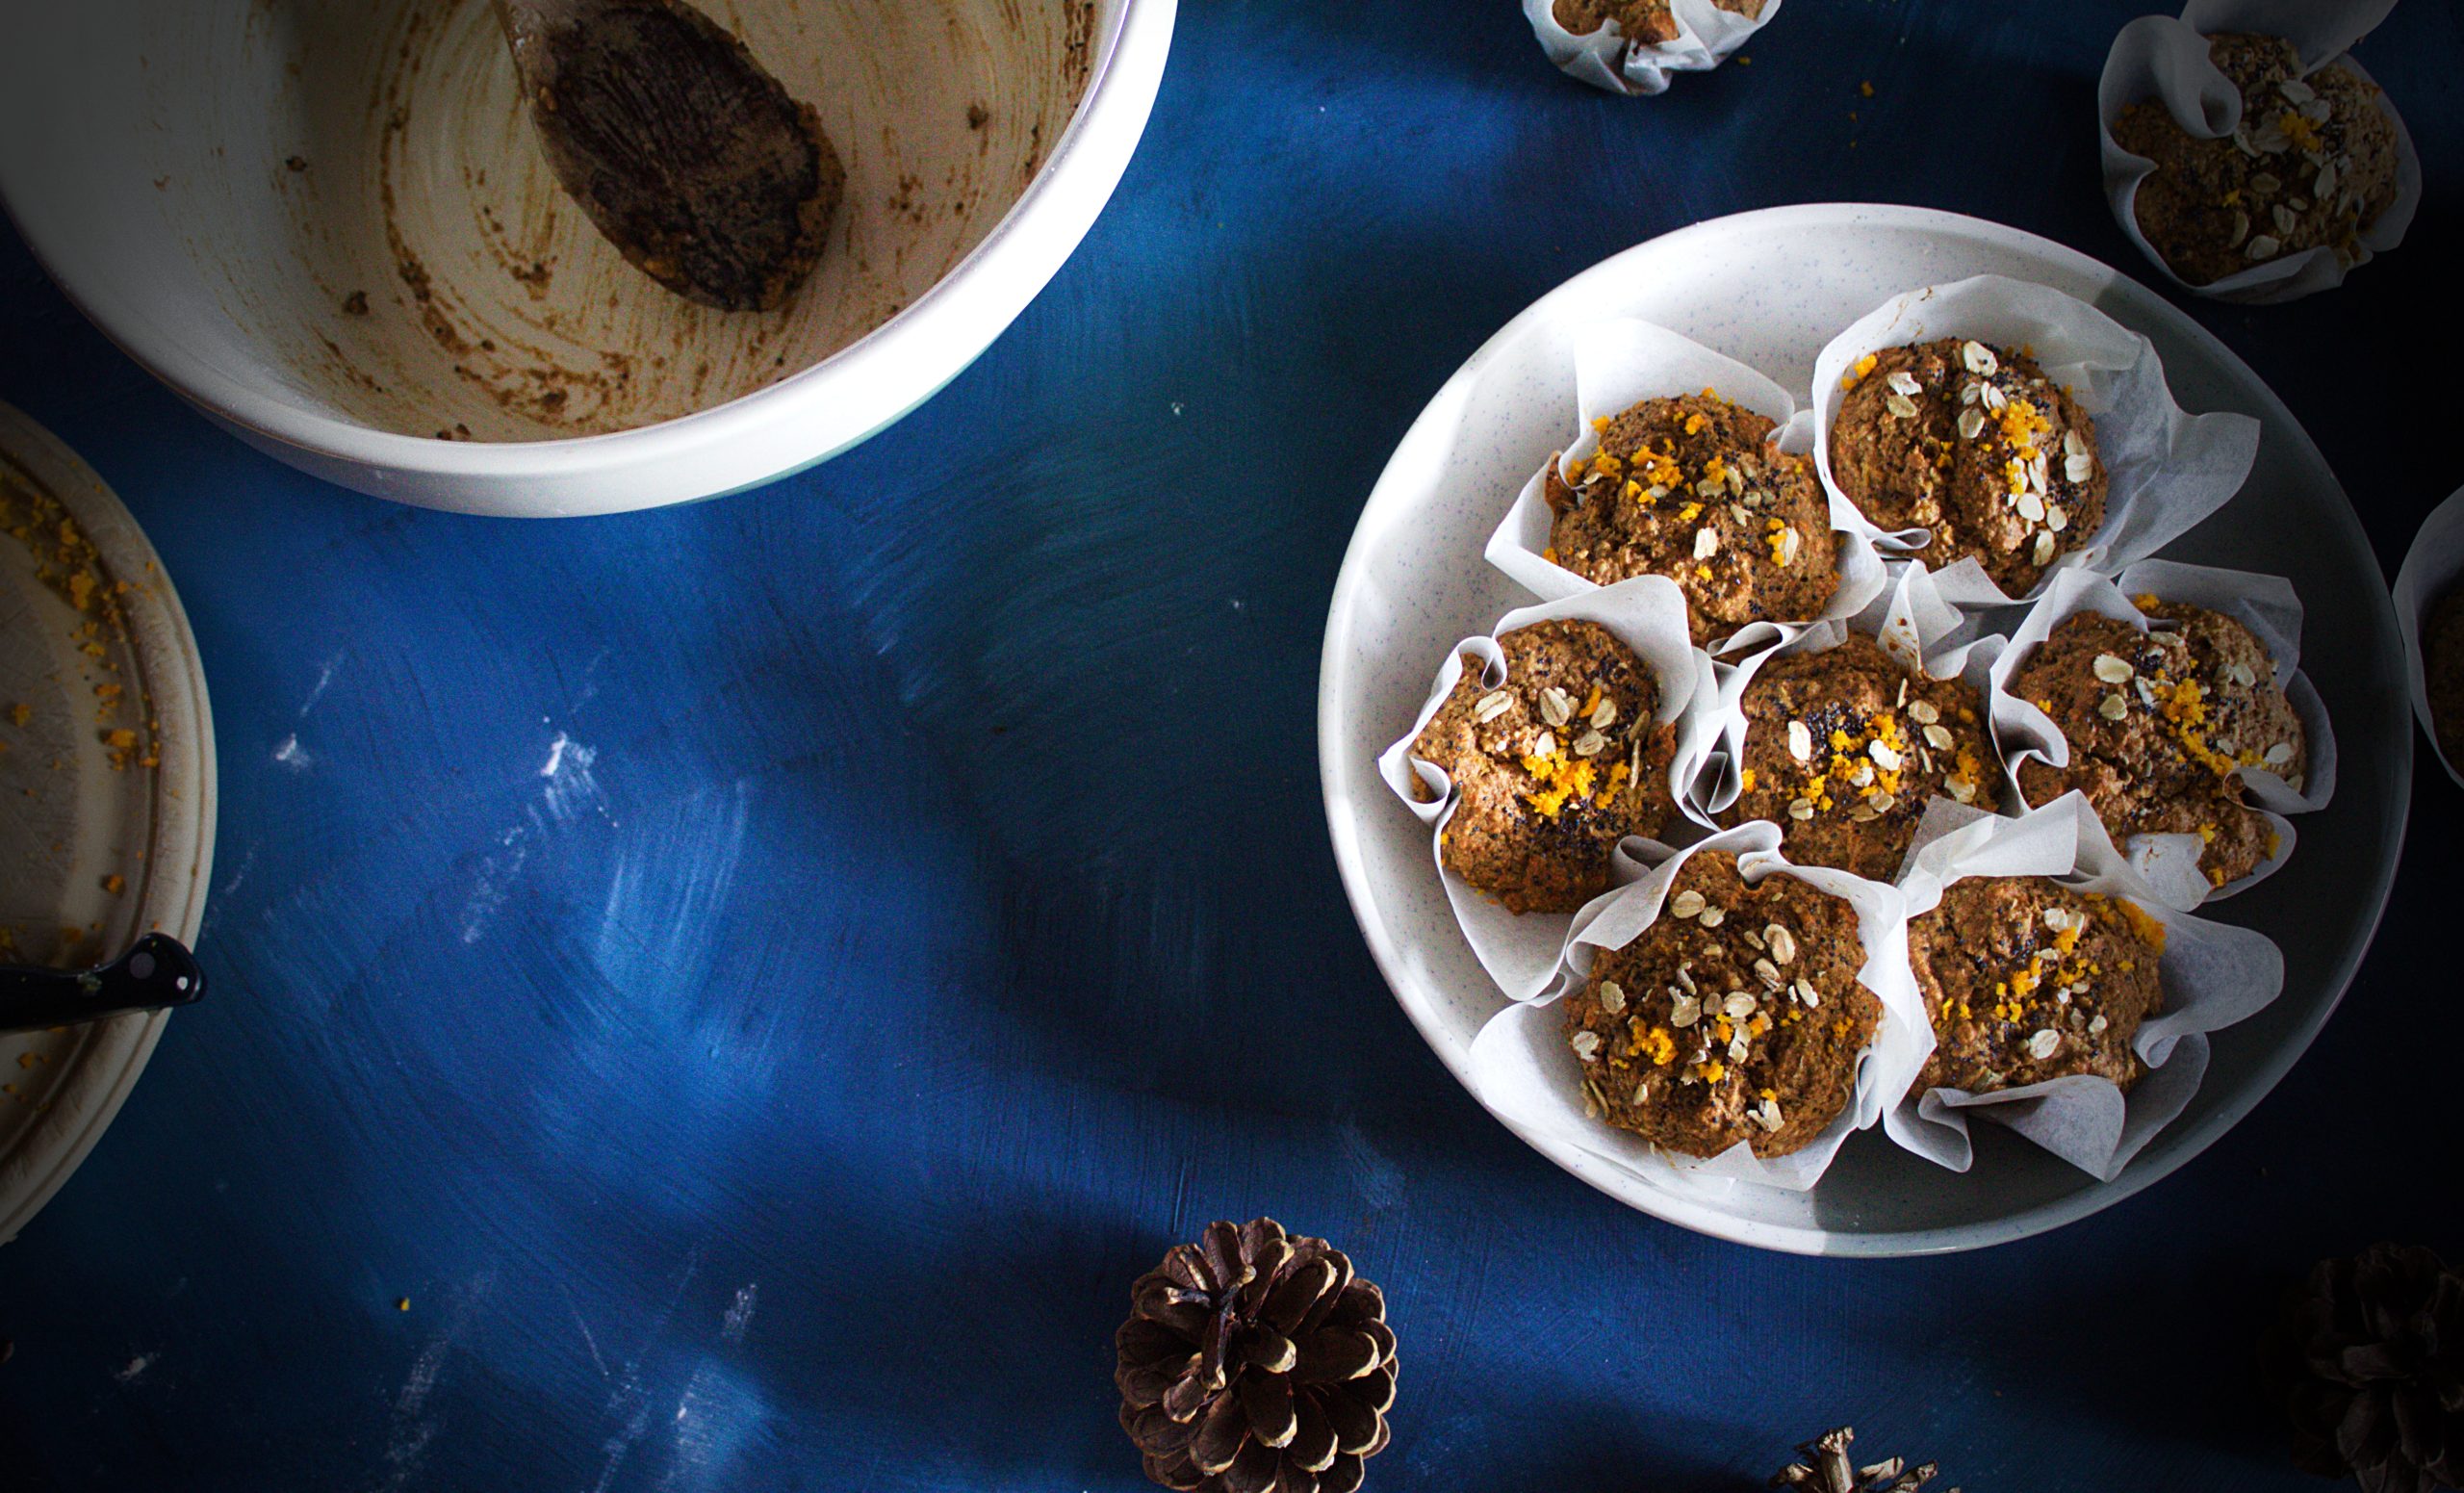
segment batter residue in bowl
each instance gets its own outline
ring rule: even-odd
[[[401,434],[484,441],[531,441],[615,432],[667,421],[752,394],[848,347],[914,302],[983,241],[1047,162],[1090,80],[1098,13],[1090,0],[710,0],[704,9],[743,40],[796,98],[813,101],[846,168],[844,195],[821,261],[800,292],[775,313],[723,312],[680,299],[646,282],[560,189],[535,139],[487,0],[302,0],[263,30],[261,65],[289,99],[265,168],[302,261],[295,296],[235,286],[233,310],[342,418]],[[239,246],[205,244],[199,257],[247,263]]]

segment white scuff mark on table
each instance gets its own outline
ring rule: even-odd
[[[673,1417],[673,1454],[669,1470],[658,1485],[660,1491],[714,1487],[749,1420],[760,1416],[758,1397],[733,1378],[722,1362],[707,1359],[695,1369],[679,1400]],[[738,1289],[721,1320],[720,1338],[728,1347],[741,1346],[758,1304],[758,1282],[749,1282]]]
[[[525,807],[523,819],[500,834],[496,850],[483,857],[462,918],[461,942],[475,946],[484,936],[528,860],[531,840],[559,826],[567,825],[594,811],[612,826],[593,772],[598,751],[560,731],[555,734],[536,776],[543,783],[538,802]]]
[[[593,701],[599,693],[598,676],[603,665],[612,654],[612,649],[603,647],[584,668],[581,687],[572,702],[570,709],[578,709]]]
[[[335,677],[346,654],[338,651],[327,658],[321,667],[319,675],[307,697],[297,708],[297,717],[303,720],[320,702]]]
[[[124,1367],[114,1372],[113,1377],[116,1383],[124,1386],[136,1384],[150,1371],[157,1361],[157,1354],[140,1353],[132,1358]]]
[[[315,757],[300,744],[296,733],[287,735],[272,752],[272,760],[295,772],[307,772],[314,764]]]
[[[244,853],[238,865],[218,888],[218,894],[226,897],[234,894],[246,880],[256,863],[259,850],[252,843]]]
[[[673,1454],[669,1470],[658,1485],[659,1493],[680,1488],[709,1486],[711,1464],[728,1415],[712,1365],[706,1363],[695,1370],[680,1400],[673,1418]]]
[[[471,896],[465,906],[460,940],[467,946],[477,944],[504,902],[511,885],[527,860],[526,826],[517,825],[500,837],[498,851],[483,858]]]
[[[640,1375],[642,1360],[662,1335],[683,1295],[697,1275],[703,1252],[701,1244],[691,1248],[666,1299],[653,1320],[640,1347],[625,1366],[619,1383],[607,1401],[604,1413],[610,1416],[624,1415],[620,1428],[602,1444],[607,1457],[592,1493],[605,1493],[650,1425],[650,1402]]]
[[[247,880],[258,861],[258,846],[252,843],[243,853],[237,865],[217,888],[214,896],[209,898],[199,925],[199,940],[204,940],[217,924],[221,912],[228,904],[229,900]]]
[[[450,1344],[447,1336],[441,1334],[424,1346],[414,1362],[410,1373],[398,1394],[395,1408],[398,1416],[416,1416],[424,1407],[433,1389]]]
[[[623,1378],[609,1405],[610,1411],[629,1402],[631,1408],[620,1430],[602,1444],[607,1458],[593,1493],[606,1493],[633,1448],[648,1429],[648,1403],[638,1377],[638,1360],[627,1364]]]
[[[612,983],[629,990],[649,981],[674,989],[697,989],[707,976],[711,954],[710,933],[731,891],[750,823],[751,784],[741,779],[724,785],[699,788],[683,799],[633,815],[610,880],[593,953],[594,963]]]
[[[559,1280],[558,1285],[568,1303],[569,1309],[583,1339],[592,1360],[603,1380],[612,1375],[602,1353],[593,1332],[570,1286]]]
[[[1405,1179],[1403,1173],[1372,1141],[1356,1121],[1347,1120],[1338,1129],[1339,1140],[1362,1197],[1372,1208],[1382,1210],[1394,1207],[1401,1201]]]
[[[550,817],[559,823],[568,822],[598,806],[600,795],[592,770],[597,759],[597,751],[559,731],[552,743],[548,757],[538,774],[546,783],[542,800]]]
[[[737,1291],[722,1321],[722,1339],[732,1346],[742,1344],[757,1306],[758,1281],[749,1282]]]
[[[494,1290],[494,1273],[482,1273],[458,1294],[443,1326],[422,1347],[396,1396],[381,1456],[389,1470],[380,1486],[389,1491],[402,1489],[416,1473],[421,1459],[441,1427],[439,1420],[424,1413],[446,1363],[479,1306]]]

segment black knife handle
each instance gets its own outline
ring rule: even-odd
[[[0,966],[0,1030],[44,1029],[135,1012],[192,1005],[205,995],[205,974],[192,954],[179,941],[162,934],[147,934],[116,962],[87,971],[69,971],[19,966]]]

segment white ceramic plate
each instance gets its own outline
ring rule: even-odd
[[[1792,1252],[1895,1256],[1981,1247],[2038,1233],[2115,1203],[2189,1161],[2250,1109],[2305,1048],[2345,990],[2374,929],[2394,874],[2408,799],[2410,737],[2396,622],[2374,555],[2334,476],[2294,417],[2235,355],[2166,301],[2104,265],[2034,235],[1951,214],[1894,206],[1837,204],[1779,208],[1705,222],[1636,246],[1577,276],[1518,316],[1450,378],[1401,443],[1366,504],[1335,589],[1321,664],[1320,763],[1333,844],[1348,893],[1373,953],[1413,1022],[1459,1078],[1478,1028],[1504,1002],[1462,940],[1429,862],[1425,829],[1377,778],[1375,756],[1409,725],[1442,649],[1528,599],[1480,559],[1483,543],[1527,476],[1564,438],[1575,402],[1571,331],[1604,316],[1647,317],[1762,370],[1805,398],[1817,351],[1834,333],[1900,290],[1989,272],[2040,281],[2085,299],[2154,341],[2184,408],[2242,410],[2264,423],[2260,460],[2242,495],[2167,552],[2169,557],[2290,576],[2307,607],[2304,657],[2337,661],[2315,672],[2341,738],[2375,748],[2353,754],[2330,809],[2304,818],[2298,853],[2279,877],[2214,910],[2219,918],[2267,930],[2287,954],[2286,994],[2251,1020],[2219,1035],[2214,1064],[2194,1104],[2112,1183],[2100,1184],[1998,1127],[1983,1127],[1974,1171],[1957,1175],[1899,1150],[1878,1132],[1854,1138],[1819,1185],[1805,1196],[1744,1188],[1723,1197],[1680,1193],[1619,1173],[1564,1147],[1538,1146],[1560,1166],[1631,1206],[1708,1234]]]
[[[0,403],[0,923],[17,947],[7,963],[90,963],[154,929],[193,942],[202,916],[214,837],[215,761],[205,683],[188,621],[152,548],[119,501],[82,460],[19,411]],[[0,1243],[12,1239],[67,1179],[102,1135],[139,1077],[168,1017],[157,1013],[31,1034],[0,1034]],[[122,626],[102,619],[96,603],[80,611],[64,588],[77,575],[116,597]],[[91,544],[63,559],[61,519]],[[47,501],[39,529],[18,534],[31,508]]]

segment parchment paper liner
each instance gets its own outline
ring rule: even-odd
[[[1474,888],[1443,865],[1439,840],[1459,801],[1447,773],[1409,753],[1414,740],[1454,688],[1466,653],[1483,659],[1486,686],[1496,688],[1508,678],[1497,637],[1527,626],[1551,620],[1584,620],[1602,624],[1637,654],[1654,679],[1660,696],[1656,720],[1679,723],[1670,787],[1688,780],[1703,748],[1698,705],[1713,688],[1709,657],[1690,644],[1681,594],[1666,578],[1647,577],[1506,613],[1487,636],[1465,639],[1449,650],[1426,700],[1408,733],[1381,755],[1377,767],[1389,786],[1431,830],[1432,855],[1458,922],[1482,966],[1511,999],[1531,999],[1543,991],[1556,970],[1573,914],[1528,913],[1518,916]],[[1653,842],[1630,836],[1613,856],[1611,886],[1619,885],[1644,870],[1638,853]],[[1418,802],[1410,791],[1415,775],[1438,795],[1434,802]],[[1672,827],[1683,821],[1672,813]]]
[[[1974,629],[1973,621],[1942,600],[1924,563],[1907,563],[1890,591],[1873,602],[1864,614],[1850,622],[1828,622],[1807,629],[1770,629],[1752,640],[1758,644],[1735,664],[1715,664],[1716,696],[1708,705],[1707,739],[1699,772],[1683,798],[1690,816],[1709,826],[1741,796],[1740,777],[1748,722],[1741,703],[1745,689],[1765,663],[1780,656],[1826,652],[1842,644],[1853,630],[1873,638],[1893,660],[1935,679],[1962,678],[1987,701],[1989,674],[2006,642],[1998,634],[1960,641]]]
[[[2222,32],[2281,36],[2297,44],[2304,76],[2338,59],[2364,82],[2375,84],[2361,64],[2344,54],[2392,11],[2395,0],[2192,0],[2179,19],[2154,14],[2132,21],[2117,35],[2099,82],[2098,104],[2104,182],[2117,223],[2166,279],[2196,295],[2247,303],[2279,303],[2340,285],[2348,271],[2330,247],[2321,246],[2269,260],[2204,285],[2192,285],[2175,273],[2145,237],[2135,216],[2135,198],[2140,186],[2155,169],[2155,163],[2122,148],[2112,129],[2124,107],[2146,98],[2162,102],[2177,122],[2197,139],[2226,139],[2241,125],[2241,94],[2209,59],[2207,38]],[[2402,119],[2382,89],[2377,100],[2395,128],[2398,155],[2397,198],[2360,232],[2353,269],[2400,244],[2420,204],[2423,189],[2422,167]]]
[[[1989,710],[2015,806],[2020,762],[2039,757],[2058,767],[2067,765],[2068,746],[2058,727],[2040,708],[2011,692],[2009,680],[2056,626],[2081,610],[2096,611],[2148,631],[2148,621],[2129,598],[2152,593],[2162,600],[2197,605],[2233,616],[2251,629],[2275,664],[2275,677],[2304,728],[2310,759],[2301,789],[2263,768],[2237,769],[2247,798],[2279,837],[2275,854],[2247,876],[2217,888],[2197,867],[2200,838],[2191,834],[2131,836],[2123,845],[2130,864],[2159,899],[2184,910],[2239,892],[2268,877],[2290,859],[2297,837],[2286,814],[2317,811],[2332,800],[2338,758],[2331,725],[2315,688],[2298,667],[2301,608],[2291,584],[2280,578],[2163,561],[2143,561],[2112,580],[2085,572],[2065,572],[2021,622],[1990,676]]]
[[[2394,583],[2393,599],[2406,657],[2408,681],[2415,715],[2452,781],[2464,787],[2464,772],[2439,749],[2436,723],[2429,707],[2423,635],[2430,607],[2464,577],[2464,488],[2460,488],[2430,513],[2416,536]]]
[[[1613,418],[1642,399],[1694,395],[1705,388],[1778,425],[1778,443],[1784,451],[1804,454],[1812,450],[1812,421],[1784,388],[1761,373],[1649,321],[1625,317],[1585,328],[1575,336],[1578,406],[1566,448],[1552,462],[1564,479],[1569,461],[1589,458],[1600,446],[1595,418]],[[1592,589],[1595,583],[1545,558],[1553,516],[1544,493],[1546,464],[1527,482],[1483,552],[1488,561],[1537,596],[1552,600]],[[1825,491],[1840,582],[1829,605],[1817,617],[1773,619],[1785,625],[1853,617],[1887,587],[1886,567],[1870,537],[1875,529],[1827,483]],[[1709,639],[1714,653],[1729,653],[1732,637]]]
[[[1716,66],[1779,13],[1783,0],[1765,0],[1758,20],[1722,10],[1707,0],[1671,0],[1671,12],[1679,32],[1677,39],[1656,45],[1630,45],[1612,20],[1586,36],[1574,35],[1554,19],[1553,0],[1523,0],[1526,15],[1552,64],[1570,76],[1605,90],[1630,96],[1656,94],[1665,90],[1674,72],[1707,70]]]
[[[1880,348],[1949,337],[1970,338],[2009,348],[2029,348],[2048,376],[2066,386],[2094,422],[2097,449],[2110,476],[2105,522],[2086,546],[2061,555],[2047,576],[2080,566],[2109,575],[2149,555],[2225,503],[2239,491],[2256,459],[2259,422],[2236,413],[2187,414],[2172,399],[2154,345],[2086,303],[2050,288],[1990,274],[1903,293],[1853,324],[1823,350],[1815,365],[1816,463],[1823,482],[1888,559],[1925,544],[1929,529],[1881,530],[1855,510],[1831,471],[1829,434],[1845,396],[1841,380],[1858,357]],[[2043,581],[2026,598],[2009,598],[1970,556],[1937,572],[1938,590],[1951,604],[1968,607],[2008,605],[2042,594]]]
[[[2284,978],[2281,953],[2270,940],[2251,930],[2212,922],[2164,905],[2119,856],[2083,794],[2071,793],[2021,818],[1991,816],[1940,799],[1930,805],[1901,887],[1911,920],[1938,908],[1947,886],[1973,876],[2050,876],[2075,888],[2127,898],[2165,925],[2168,937],[2160,961],[2164,1010],[2142,1024],[2132,1046],[2150,1069],[2126,1094],[2107,1078],[2079,1074],[1983,1094],[1944,1088],[1906,1093],[1885,1118],[1886,1132],[1899,1145],[1955,1171],[1966,1171],[1974,1159],[1967,1117],[1995,1120],[2100,1180],[2111,1181],[2157,1132],[2180,1115],[2197,1090],[2211,1055],[2207,1034],[2245,1019],[2277,997]]]
[[[1559,978],[1537,999],[1511,1004],[1487,1021],[1471,1049],[1468,1077],[1477,1096],[1527,1133],[1580,1148],[1632,1174],[1656,1183],[1723,1193],[1742,1183],[1804,1192],[1814,1185],[1851,1131],[1870,1127],[1920,1070],[1934,1043],[1908,966],[1902,901],[1895,889],[1829,868],[1792,866],[1779,852],[1780,831],[1768,821],[1756,821],[1719,834],[1682,850],[1655,847],[1644,879],[1604,895],[1577,914]],[[1582,1066],[1569,1047],[1554,1003],[1586,980],[1596,949],[1622,947],[1656,920],[1667,888],[1687,858],[1707,848],[1732,851],[1749,885],[1774,874],[1790,875],[1855,905],[1866,960],[1858,979],[1884,1003],[1874,1039],[1859,1056],[1854,1099],[1813,1142],[1790,1155],[1762,1160],[1742,1142],[1714,1158],[1695,1158],[1665,1152],[1583,1112]]]

